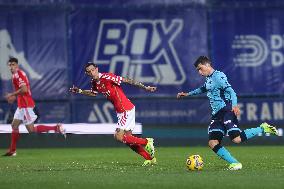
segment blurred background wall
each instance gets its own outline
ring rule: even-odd
[[[0,0],[0,122],[6,124],[9,112],[13,111],[13,106],[6,103],[3,96],[12,89],[9,70],[6,64],[9,57],[17,57],[22,68],[29,76],[34,97],[41,116],[41,122],[50,123],[58,122],[69,123],[85,122],[92,123],[116,123],[116,116],[112,106],[102,95],[94,99],[78,95],[70,95],[67,89],[74,84],[84,89],[90,88],[90,80],[84,73],[84,64],[90,61],[96,62],[101,72],[114,72],[119,75],[130,77],[150,85],[159,87],[156,93],[151,94],[134,87],[124,86],[126,94],[132,99],[136,106],[136,121],[142,123],[148,134],[159,135],[160,127],[179,130],[170,130],[162,136],[196,136],[202,133],[206,137],[206,129],[210,119],[209,103],[205,96],[194,97],[176,101],[176,94],[181,91],[186,92],[203,84],[204,80],[196,71],[193,65],[196,58],[201,55],[207,55],[211,57],[215,68],[226,73],[239,98],[239,103],[242,113],[240,117],[240,124],[244,127],[266,121],[283,127],[284,115],[284,2],[280,0],[172,0],[127,0],[123,1],[107,0],[12,0],[8,1]],[[193,129],[188,133],[187,127]]]

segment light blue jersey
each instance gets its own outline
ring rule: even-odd
[[[237,98],[236,94],[227,80],[227,79],[226,75],[222,72],[215,70],[214,71],[211,75],[210,75],[206,77],[206,81],[203,86],[187,93],[191,96],[201,94],[206,92],[209,99],[212,111],[212,115],[215,115],[218,111],[224,107],[229,103],[233,106],[237,106]]]

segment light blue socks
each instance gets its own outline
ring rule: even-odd
[[[258,134],[263,132],[263,129],[260,127],[255,127],[257,128],[253,128],[247,129],[243,131],[245,134],[247,139],[249,139],[253,137],[258,135]]]
[[[230,153],[227,149],[219,144],[217,144],[212,150],[220,157],[226,161],[231,164],[232,163],[239,163]]]

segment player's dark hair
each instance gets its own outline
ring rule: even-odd
[[[206,56],[202,56],[198,57],[199,58],[195,61],[194,65],[196,68],[199,64],[203,64],[203,65],[208,63],[209,64],[211,65],[211,60]]]
[[[18,64],[18,59],[14,57],[12,57],[8,60],[8,64],[10,62],[14,62]]]
[[[86,72],[86,68],[92,65],[96,68],[97,67],[98,67],[95,63],[91,62],[88,62],[85,66],[85,70]]]

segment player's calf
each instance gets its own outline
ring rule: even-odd
[[[217,145],[219,144],[219,141],[217,140],[209,140],[208,142],[208,146],[212,149]]]
[[[144,146],[146,146],[148,141],[147,140],[147,139],[137,137],[132,135],[133,134],[127,133],[123,135],[123,140],[122,138],[123,143],[128,144],[138,144]]]
[[[26,129],[27,129],[29,133],[31,133],[35,132],[35,129],[33,124],[31,125],[26,125]]]

